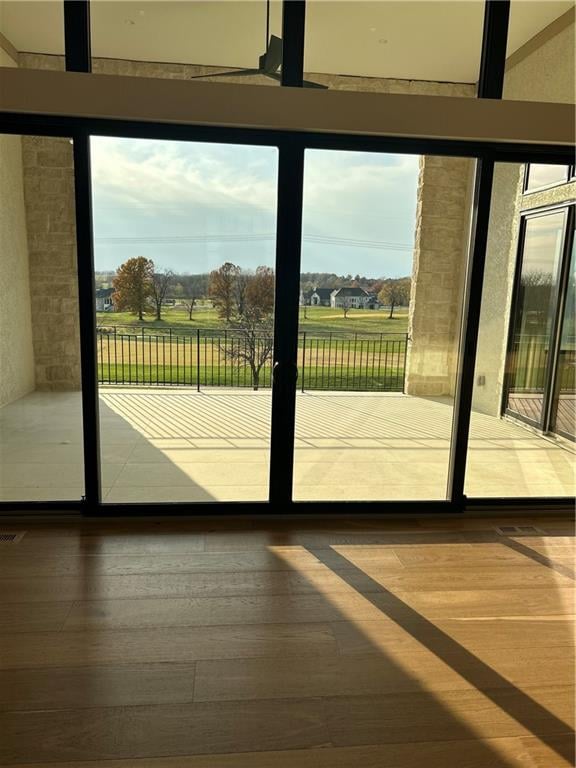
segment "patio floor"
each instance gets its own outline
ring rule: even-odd
[[[101,387],[101,400],[103,494],[106,501],[264,500],[267,495],[270,391],[207,390]],[[411,397],[400,394],[315,392],[298,395],[295,476],[296,500],[347,500],[442,499],[445,495],[452,408],[448,401]],[[7,500],[78,499],[83,492],[80,394],[35,392],[0,409],[0,499]],[[570,445],[545,438],[511,422],[473,413],[467,491],[468,496],[573,496],[575,487],[574,452]]]

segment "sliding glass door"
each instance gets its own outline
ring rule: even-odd
[[[567,207],[527,215],[522,222],[515,306],[510,335],[508,359],[508,378],[505,405],[505,412],[546,432],[553,432],[574,439],[574,391],[575,363],[574,340],[574,255],[570,251],[568,224],[571,209]]]
[[[268,495],[275,274],[277,151],[275,147],[106,137],[91,138],[98,368],[103,502],[155,502],[267,501]]]
[[[522,224],[519,276],[517,281],[515,311],[512,323],[508,364],[508,383],[506,405],[507,412],[539,427],[543,427],[547,389],[547,373],[552,362],[554,318],[557,306],[563,245],[567,213],[565,209],[527,217]]]
[[[297,501],[381,501],[446,500],[458,359],[458,339],[464,281],[472,161],[463,158],[358,152],[306,150],[305,158],[303,224],[298,341],[298,381],[293,499]]]

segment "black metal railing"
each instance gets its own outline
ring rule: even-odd
[[[155,386],[228,387],[266,388],[271,386],[272,372],[271,337],[247,330],[225,329],[196,329],[188,331],[173,328],[151,329],[144,327],[114,325],[97,327],[98,373],[99,382],[103,384]],[[383,391],[402,392],[404,387],[407,347],[407,333],[360,334],[315,333],[299,332],[298,350],[299,386],[301,390]]]

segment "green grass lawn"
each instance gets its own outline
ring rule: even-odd
[[[105,384],[123,384],[156,386],[173,385],[197,386],[199,373],[200,387],[211,386],[252,388],[252,381],[250,371],[246,366],[203,365],[199,367],[182,365],[112,364],[104,363],[98,364],[99,382]],[[300,375],[297,385],[298,389],[305,389],[361,391],[402,391],[404,373],[403,368],[391,367],[379,371],[368,366],[363,369],[350,366],[319,366],[309,365]],[[268,388],[271,384],[271,366],[267,365],[261,370],[259,388]]]
[[[389,310],[350,310],[346,319],[341,310],[324,307],[307,307],[306,311],[300,307],[300,330],[311,334],[324,335],[331,332],[348,335],[374,333],[406,333],[408,325],[408,308],[395,309],[393,320],[388,318]],[[150,315],[146,315],[144,321],[140,321],[134,314],[126,312],[115,312],[97,313],[97,321],[99,326],[143,326],[148,331],[159,333],[169,328],[177,329],[179,335],[195,333],[197,329],[224,329],[225,325],[213,308],[201,307],[194,311],[192,321],[188,320],[187,311],[168,307],[163,314],[163,320],[158,322]]]

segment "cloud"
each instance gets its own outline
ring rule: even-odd
[[[253,267],[261,263],[273,264],[277,184],[278,153],[275,148],[216,144],[98,137],[92,139],[92,158],[96,252],[100,268],[114,268],[130,255],[148,255],[173,268],[199,270],[228,259]],[[327,243],[304,241],[302,271],[331,271],[373,274],[407,274],[412,254],[389,244],[413,244],[419,160],[418,156],[310,150],[306,152],[304,210],[304,233],[330,239]],[[247,243],[240,238],[229,242],[175,243],[175,238],[203,235],[244,235],[252,233],[270,234],[269,242]],[[374,241],[370,250],[352,241]],[[159,243],[157,238],[169,238],[172,242]]]
[[[184,210],[192,206],[219,208],[258,208],[275,211],[276,189],[277,152],[274,148],[237,146],[101,137],[91,139],[94,199],[96,206],[119,205],[147,208],[152,215],[161,213],[166,206]]]

